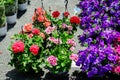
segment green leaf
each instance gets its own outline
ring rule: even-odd
[[[60,71],[55,71],[53,72],[57,74],[59,72]]]
[[[86,43],[85,42],[84,47],[87,47],[89,45]]]
[[[57,66],[56,69],[59,69],[60,67],[61,66]]]
[[[33,69],[36,70],[37,70],[36,64],[35,62],[32,66]]]
[[[27,63],[25,60],[23,63],[22,61],[23,66],[26,67]]]
[[[96,40],[94,40],[93,43],[94,45],[96,42]]]
[[[64,67],[65,65],[65,63],[61,63],[61,66]]]
[[[62,24],[62,20],[58,20],[57,24],[60,25]]]

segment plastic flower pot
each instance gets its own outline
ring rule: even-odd
[[[0,3],[0,37],[3,36],[5,36],[7,32],[7,26],[5,13],[5,8],[3,3],[1,1]]]
[[[8,24],[12,24],[16,23],[17,17],[17,13],[13,14],[15,15],[7,16],[7,22]]]
[[[5,1],[5,13],[7,18],[7,22],[8,24],[12,24],[16,23],[17,16],[16,16],[18,8],[18,0],[14,0],[8,1],[9,0]]]
[[[5,36],[7,32],[7,22],[4,26],[0,27],[0,37]]]
[[[68,72],[61,72],[57,74],[51,73],[53,72],[48,72],[45,77],[45,79],[60,80],[68,80],[69,79],[69,75]]]
[[[18,10],[23,11],[25,11],[27,9],[28,1],[29,0],[20,0],[22,1],[18,0]]]

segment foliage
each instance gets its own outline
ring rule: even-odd
[[[17,3],[18,5],[18,0],[5,0],[5,4],[4,2],[5,6],[5,12],[7,16],[15,14],[17,11],[17,5],[18,7]]]
[[[28,72],[32,70],[37,73],[41,70],[44,65],[43,66],[44,62],[44,56],[46,55],[45,52],[45,41],[44,41],[42,36],[38,34],[32,34],[34,29],[30,28],[32,29],[28,32],[25,32],[25,29],[23,29],[23,31],[18,34],[16,34],[12,37],[15,41],[13,44],[13,41],[11,46],[10,44],[9,51],[10,49],[12,59],[11,60],[9,63],[10,65],[15,67],[17,69],[22,72]],[[18,45],[20,44],[16,45],[14,45],[18,43],[18,41],[22,41],[24,44],[24,46]],[[22,49],[24,48],[24,49],[22,52],[21,49]],[[26,26],[26,25],[23,27],[24,28]],[[35,47],[38,46],[38,48]],[[29,26],[31,26],[30,24]],[[34,46],[35,45],[37,46]],[[15,52],[16,51],[18,52]]]
[[[2,2],[0,2],[0,27],[3,27],[4,26],[6,22],[5,11],[4,3]]]
[[[29,0],[18,0],[18,4],[22,4],[27,2]]]
[[[47,47],[49,51],[47,54],[48,54],[46,61],[46,68],[47,68],[52,72],[56,74],[61,72],[65,72],[69,71],[71,64],[72,60],[70,58],[70,54],[71,56],[74,50],[69,49],[72,47],[75,47],[75,43],[73,39],[72,39],[74,35],[74,32],[77,31],[73,29],[75,28],[72,28],[77,26],[72,26],[72,24],[70,22],[70,18],[67,17],[69,16],[65,17],[63,14],[64,17],[61,19],[59,19],[59,17],[60,13],[58,11],[54,11],[52,14],[52,17],[50,14],[46,14],[47,18],[50,20],[53,27],[50,28],[53,28],[52,32],[50,29],[50,33],[51,32],[48,36],[49,36],[47,40],[49,41],[47,41],[49,45]],[[47,35],[47,31],[49,32],[50,27],[47,27],[48,29],[45,30],[45,31]],[[54,56],[52,59],[51,56]],[[70,39],[70,44],[69,42]],[[54,64],[56,65],[51,65]]]
[[[12,59],[11,60],[10,64],[19,70],[19,71],[26,72],[30,71],[30,69],[32,69],[36,72],[39,72],[40,70],[41,69],[46,68],[50,70],[51,72],[56,73],[69,71],[69,68],[70,70],[72,60],[75,61],[78,59],[77,55],[74,55],[73,52],[76,44],[74,40],[73,41],[74,32],[76,31],[73,27],[77,28],[76,27],[76,20],[74,18],[73,20],[75,23],[75,24],[70,22],[70,18],[68,18],[68,12],[64,14],[66,15],[61,19],[58,19],[58,18],[60,14],[58,11],[53,14],[52,16],[46,12],[41,8],[37,8],[36,10],[35,8],[34,16],[32,17],[33,23],[31,24],[26,24],[22,27],[22,31],[18,34],[16,34],[13,38],[16,42],[12,43],[12,44],[9,49],[11,52]],[[80,21],[78,17],[77,18],[77,23]],[[33,27],[34,25],[34,29]],[[54,16],[56,17],[53,17]]]

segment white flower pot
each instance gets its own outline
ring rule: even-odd
[[[28,2],[22,4],[18,4],[18,10],[23,11],[27,9],[27,6]]]
[[[7,24],[6,22],[5,26],[0,28],[0,37],[3,36],[5,36],[7,32]]]
[[[7,16],[7,22],[8,24],[12,24],[16,23],[17,17],[17,13],[13,14],[15,15]]]

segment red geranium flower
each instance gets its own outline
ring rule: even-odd
[[[45,34],[41,32],[40,31],[39,36],[41,36],[44,40],[45,38]]]
[[[35,28],[32,30],[33,35],[34,34],[39,35],[40,31],[39,29]]]
[[[29,24],[25,24],[23,27],[23,31],[26,32],[30,32],[32,30],[33,26],[31,23],[27,23]]]
[[[28,33],[28,37],[31,38],[34,36],[31,32],[29,35]]]
[[[38,21],[40,22],[44,22],[44,18],[41,14],[39,17],[38,15]]]
[[[21,41],[15,41],[17,42],[13,43],[12,47],[12,51],[15,53],[24,52],[24,43]]]
[[[66,17],[68,17],[70,15],[69,12],[65,12],[62,14]]]
[[[36,9],[38,11],[36,11],[38,15],[42,15],[45,14],[45,11],[41,8],[40,7]]]
[[[46,28],[47,27],[51,25],[51,22],[49,20],[48,22],[44,22],[43,24]]]
[[[59,17],[60,13],[59,11],[54,11],[52,14],[53,17],[55,18]]]
[[[76,16],[74,16],[70,18],[70,22],[74,24],[80,24],[80,18]]]
[[[30,48],[30,52],[31,51],[33,55],[37,55],[39,50],[39,47],[37,45],[33,44]]]

